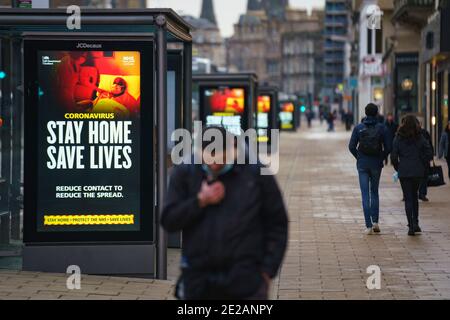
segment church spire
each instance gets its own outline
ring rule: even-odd
[[[264,10],[262,2],[262,0],[248,0],[247,5],[247,11],[255,11]]]
[[[264,8],[268,16],[271,17],[283,18],[285,14],[286,9],[289,7],[289,0],[262,0],[262,5]]]
[[[204,19],[208,20],[215,25],[217,25],[216,19],[214,11],[214,7],[213,0],[203,0],[202,5],[202,9],[200,17]]]

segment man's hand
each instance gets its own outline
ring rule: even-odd
[[[215,182],[210,185],[205,181],[203,181],[200,191],[197,196],[199,202],[199,206],[202,208],[220,203],[224,199],[225,195],[225,188],[222,182]]]

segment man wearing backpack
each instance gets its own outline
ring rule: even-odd
[[[349,150],[357,160],[357,166],[362,197],[362,202],[366,226],[365,234],[380,233],[379,220],[379,184],[384,160],[389,154],[392,148],[392,144],[384,124],[378,122],[378,106],[370,102],[365,109],[366,117],[363,122],[354,128],[349,145]]]

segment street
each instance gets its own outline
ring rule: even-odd
[[[364,235],[364,224],[355,161],[346,148],[350,135],[339,126],[336,133],[328,133],[325,126],[315,122],[312,129],[303,128],[296,133],[282,133],[281,138],[280,169],[278,180],[283,191],[290,218],[289,245],[279,276],[272,284],[271,299],[450,299],[450,209],[449,185],[429,190],[430,203],[421,203],[420,221],[424,234],[408,238],[400,185],[392,180],[393,169],[389,166],[384,170],[380,190],[380,235]],[[0,299],[173,299],[174,282],[178,274],[179,250],[169,249],[168,281],[94,276],[82,276],[80,290],[66,290],[67,275],[0,270]],[[366,271],[372,265],[379,266],[381,273],[381,289],[368,290],[365,281],[372,275]]]
[[[288,252],[282,267],[279,279],[273,291],[273,297],[281,299],[415,299],[450,298],[450,203],[448,186],[430,190],[430,203],[421,203],[420,219],[424,234],[414,237],[407,237],[407,224],[400,186],[392,181],[393,170],[390,166],[384,170],[380,190],[380,219],[381,235],[363,235],[364,221],[355,161],[347,149],[350,134],[339,130],[335,133],[326,133],[324,127],[320,128],[316,125],[311,131],[302,130],[295,134],[284,134],[281,139],[281,169],[278,178],[283,189],[290,216],[290,236]],[[379,265],[382,277],[381,290],[367,290],[365,281],[370,275],[365,272],[370,265]]]

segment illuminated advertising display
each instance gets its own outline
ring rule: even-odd
[[[151,43],[105,41],[98,44],[82,43],[75,41],[28,41],[25,46],[27,66],[26,78],[31,91],[26,99],[26,143],[31,146],[26,165],[26,188],[35,190],[35,195],[27,200],[26,223],[30,231],[25,234],[34,239],[87,240],[152,239],[152,201],[144,202],[143,190],[152,190],[151,183],[146,182],[146,177],[152,177],[151,125],[144,129],[143,123],[151,123],[152,105],[152,91],[143,90],[144,83],[151,89],[151,77],[144,77],[144,70],[152,65]],[[150,146],[144,150],[143,145]]]
[[[230,132],[237,135],[241,135],[242,123],[242,119],[245,108],[245,90],[241,88],[219,87],[221,88],[204,88],[202,94],[204,101],[204,105],[206,117],[206,125],[209,126],[216,125],[225,127]]]
[[[258,109],[257,121],[258,135],[258,142],[269,142],[269,116],[271,109],[271,97],[268,95],[262,95],[258,97],[258,101],[257,105]]]
[[[295,108],[294,104],[291,102],[284,102],[280,104],[280,111],[279,115],[280,121],[280,129],[283,130],[294,130],[295,128],[295,117],[294,119]]]

